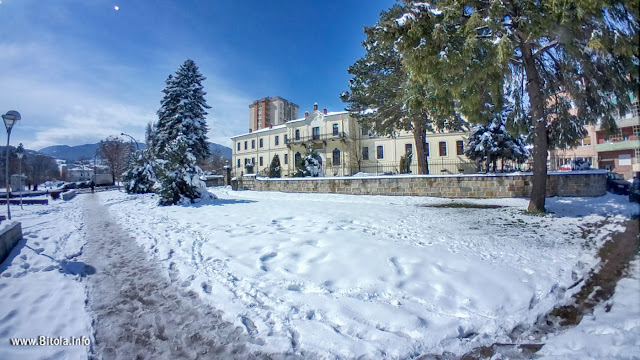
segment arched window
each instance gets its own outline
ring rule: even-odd
[[[294,156],[294,165],[297,166],[298,166],[299,163],[300,165],[301,160],[301,156],[300,152],[296,152]]]
[[[334,166],[341,165],[341,153],[339,149],[337,148],[335,148],[332,153],[332,163]]]

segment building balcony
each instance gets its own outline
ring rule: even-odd
[[[640,149],[640,141],[633,136],[628,138],[617,141],[611,141],[605,142],[601,139],[597,145],[596,143],[596,152],[615,151],[621,150],[625,150]]]
[[[285,143],[287,146],[296,145],[310,144],[321,143],[325,143],[329,141],[344,141],[348,140],[348,135],[344,132],[336,132],[338,133],[319,134],[308,136],[302,136],[298,137],[288,138]]]

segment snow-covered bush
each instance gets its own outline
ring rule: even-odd
[[[148,150],[144,150],[141,156],[136,162],[132,164],[133,166],[126,171],[123,176],[125,192],[129,193],[148,193],[153,192],[159,188],[156,172],[157,165],[155,160],[150,157]]]
[[[504,165],[504,160],[510,160],[522,163],[529,157],[529,151],[522,136],[515,136],[509,133],[505,127],[505,122],[502,118],[497,118],[487,125],[477,124],[472,128],[465,147],[464,154],[471,159],[486,162],[487,171],[496,171],[497,160],[501,159]]]
[[[319,154],[314,150],[310,148],[307,152],[307,154],[300,162],[297,166],[297,170],[294,176],[297,177],[308,177],[306,176],[316,177],[320,176],[322,172],[322,160]]]

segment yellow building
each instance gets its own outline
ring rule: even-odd
[[[363,130],[347,112],[335,112],[319,111],[316,104],[312,113],[304,113],[306,117],[267,127],[231,138],[233,142],[233,176],[255,173],[267,176],[270,163],[276,154],[280,159],[282,177],[291,176],[296,172],[296,166],[306,154],[309,148],[314,149],[321,158],[321,176],[349,176],[357,173],[380,174],[396,174],[400,172],[399,164],[401,156],[408,152],[414,153],[415,144],[412,132],[400,131],[390,137],[381,137]],[[463,155],[463,149],[467,134],[459,133],[444,133],[428,134],[425,148],[431,174],[470,172],[478,171],[476,165]],[[412,173],[417,174],[417,162],[413,157],[410,168]]]

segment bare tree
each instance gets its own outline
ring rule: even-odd
[[[24,157],[23,170],[27,177],[27,182],[34,185],[34,187],[46,181],[58,178],[61,176],[56,162],[52,157],[37,153],[33,154],[29,154]]]
[[[203,171],[213,171],[218,172],[222,170],[226,164],[227,159],[225,159],[220,150],[215,150],[205,159],[199,161],[199,165]]]
[[[124,172],[129,154],[132,150],[131,145],[119,137],[115,136],[110,136],[100,142],[96,151],[98,155],[108,166],[113,179],[113,184],[119,181],[122,173]]]

